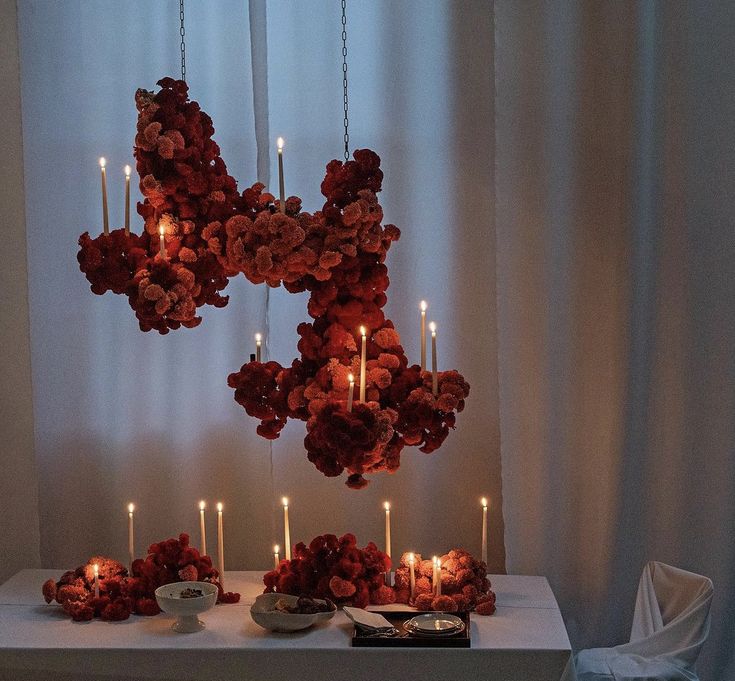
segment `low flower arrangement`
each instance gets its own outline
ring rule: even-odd
[[[339,538],[331,534],[320,535],[308,544],[297,543],[292,560],[281,560],[278,567],[264,575],[265,593],[276,592],[322,599],[329,598],[339,605],[360,606],[405,603],[420,609],[450,612],[473,610],[482,615],[492,615],[495,611],[496,597],[487,578],[487,566],[463,549],[453,549],[441,557],[441,594],[436,596],[433,581],[433,564],[431,560],[423,560],[420,554],[414,554],[415,586],[415,598],[411,600],[409,554],[403,554],[395,573],[395,587],[386,586],[384,574],[391,569],[391,559],[372,542],[362,549],[358,548],[355,536],[349,533]]]
[[[381,605],[395,602],[395,591],[384,583],[384,573],[391,568],[390,558],[371,541],[363,548],[358,548],[355,535],[348,533],[339,538],[332,534],[321,535],[312,540],[307,547],[303,542],[295,545],[292,560],[281,560],[278,567],[264,575],[265,593],[276,592],[322,599],[328,598],[337,604],[364,607],[370,604]]]
[[[189,535],[183,532],[179,537],[152,544],[145,559],[136,559],[132,564],[132,576],[121,562],[102,556],[93,556],[85,564],[63,574],[58,581],[50,579],[43,584],[42,591],[47,604],[55,600],[74,621],[88,621],[96,617],[109,621],[125,620],[132,614],[148,616],[157,615],[160,611],[153,592],[160,586],[179,581],[206,581],[218,585],[218,603],[234,603],[239,601],[241,594],[224,591],[218,579],[219,575],[208,555],[201,555],[197,549],[189,546]],[[95,596],[94,564],[98,567],[99,596]]]

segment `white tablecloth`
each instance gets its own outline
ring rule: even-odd
[[[47,578],[57,578],[64,570],[22,570],[0,587],[0,678],[4,681],[94,679],[109,681],[157,679],[162,681],[231,680],[281,681],[285,679],[369,681],[409,680],[559,681],[571,657],[570,644],[558,606],[545,577],[491,575],[498,608],[492,617],[471,616],[471,649],[414,649],[350,648],[352,626],[340,610],[329,624],[293,634],[274,634],[261,629],[250,619],[249,606],[262,590],[262,572],[226,572],[226,588],[242,593],[241,604],[217,606],[201,616],[207,628],[194,634],[178,634],[169,629],[173,620],[164,614],[154,617],[135,617],[120,623],[99,622],[74,623],[57,606],[44,604],[39,588]]]

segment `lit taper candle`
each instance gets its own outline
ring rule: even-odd
[[[488,500],[484,496],[481,500],[482,510],[482,532],[481,555],[481,559],[487,566],[488,554],[487,528],[488,516]]]
[[[97,563],[93,564],[94,584],[94,594],[95,598],[99,598],[100,594],[99,577],[99,567]]]
[[[285,184],[284,179],[283,156],[284,139],[282,137],[278,137],[277,141],[279,181],[280,203],[280,212],[285,214],[286,210]]]
[[[205,513],[206,504],[204,500],[200,500],[199,505],[200,533],[200,551],[202,555],[206,555],[207,551],[206,540],[206,536]]]
[[[125,220],[124,225],[125,231],[125,235],[129,237],[130,231],[130,185],[131,167],[127,164],[124,168],[125,176]]]
[[[256,361],[261,362],[262,335],[259,333],[255,333],[256,351]]]
[[[279,556],[279,545],[275,545],[274,548],[274,569],[278,569],[280,561]]]
[[[360,392],[359,396],[360,402],[365,402],[366,388],[366,329],[364,326],[360,326],[361,342],[361,351],[360,374]]]
[[[385,512],[385,552],[390,559],[392,554],[391,549],[391,520],[390,511],[391,507],[388,501],[383,504]],[[389,587],[391,584],[391,571],[387,570],[385,577],[385,582]]]
[[[284,548],[286,560],[291,560],[291,544],[290,535],[289,512],[289,501],[287,497],[283,497],[282,500],[284,519]]]
[[[129,503],[127,508],[128,512],[128,541],[129,563],[130,574],[132,575],[132,565],[135,558],[134,531],[134,503]]]
[[[165,230],[163,224],[159,222],[159,254],[162,259],[166,259],[165,236]]]
[[[420,359],[421,371],[426,371],[426,319],[427,303],[423,299],[420,303],[420,312],[421,316],[420,327]]]
[[[108,205],[106,181],[106,159],[102,156],[99,160],[101,172],[102,203],[103,215],[103,231],[105,235],[109,235],[109,224]]]
[[[415,556],[413,552],[410,552],[408,560],[409,564],[410,584],[410,603],[414,602],[415,596]]]
[[[219,582],[224,587],[224,547],[223,524],[223,503],[217,503],[218,523],[218,560]]]
[[[431,341],[432,359],[432,390],[434,397],[438,397],[438,381],[437,358],[436,335],[436,324],[432,321],[429,325],[431,331],[431,335],[432,343]]]
[[[349,387],[348,389],[347,404],[347,411],[351,413],[353,405],[354,381],[354,377],[352,373],[348,374]]]

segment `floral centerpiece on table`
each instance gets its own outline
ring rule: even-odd
[[[385,584],[385,573],[390,570],[390,558],[371,541],[363,548],[358,548],[355,535],[348,533],[339,538],[331,533],[314,538],[307,547],[303,542],[295,545],[292,560],[281,560],[277,568],[264,575],[265,592],[276,592],[323,599],[328,598],[338,604],[365,608],[368,604],[383,605],[395,602],[395,591]]]
[[[104,556],[94,556],[85,564],[63,574],[58,581],[50,579],[43,584],[42,591],[47,604],[55,600],[74,621],[87,621],[97,617],[110,621],[126,620],[131,614],[151,616],[160,612],[154,593],[159,586],[178,581],[208,581],[218,586],[218,603],[233,603],[239,601],[240,594],[224,591],[219,580],[219,574],[208,555],[201,555],[197,549],[190,546],[188,533],[181,533],[179,537],[152,544],[145,559],[136,559],[132,566],[132,577],[122,563]],[[95,596],[95,580],[99,588],[99,595]],[[96,581],[94,571],[95,564],[98,571]]]
[[[495,611],[495,594],[491,589],[491,584],[487,577],[487,567],[485,563],[477,560],[468,552],[462,549],[453,549],[439,558],[440,567],[441,595],[436,595],[434,580],[434,565],[432,560],[422,559],[421,554],[404,553],[395,574],[396,601],[413,605],[420,610],[431,610],[449,612],[473,610],[482,615],[492,615]],[[410,591],[410,560],[413,556],[415,580],[415,598],[411,602]]]

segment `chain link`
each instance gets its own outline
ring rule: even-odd
[[[181,60],[181,80],[186,81],[186,66],[185,43],[185,35],[184,12],[184,0],[180,0],[180,34],[181,40],[180,44]]]
[[[346,16],[346,0],[341,0],[341,7],[342,13],[341,17],[342,27],[342,53],[343,61],[342,65],[343,77],[343,94],[344,116],[344,155],[345,161],[349,160],[349,136],[348,127],[349,123],[348,114],[348,89],[347,66],[347,45]]]

